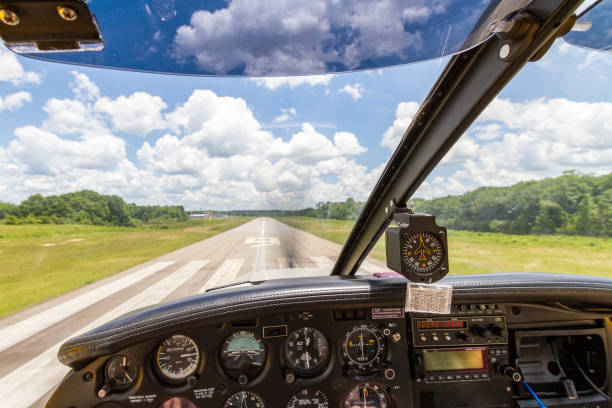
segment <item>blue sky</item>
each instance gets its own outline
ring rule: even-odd
[[[0,136],[0,201],[19,202],[33,193],[56,194],[87,188],[104,193],[118,194],[133,202],[153,204],[181,204],[190,209],[301,208],[323,200],[365,199],[418,106],[447,61],[440,60],[387,69],[330,76],[262,79],[186,77],[98,69],[43,62],[17,57],[2,48],[0,59],[0,116],[4,126]],[[579,49],[558,41],[542,61],[529,64],[477,121],[418,191],[417,196],[428,197],[462,193],[482,185],[507,185],[523,180],[556,176],[569,169],[598,175],[612,171],[612,56]]]

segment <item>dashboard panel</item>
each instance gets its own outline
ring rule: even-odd
[[[526,379],[540,395],[550,399],[548,406],[605,407],[607,402],[593,393],[566,362],[572,352],[588,370],[596,372],[593,377],[601,388],[609,389],[611,323],[605,315],[554,308],[544,303],[492,301],[507,296],[497,291],[496,297],[482,289],[479,302],[462,300],[461,289],[473,300],[472,286],[456,285],[451,313],[447,315],[405,314],[397,299],[405,283],[398,279],[362,280],[331,280],[317,282],[293,280],[272,289],[274,301],[262,306],[262,291],[270,291],[270,286],[227,289],[129,315],[66,343],[58,355],[74,368],[48,402],[47,407],[148,408],[238,407],[243,408],[287,407],[386,408],[413,407],[529,407],[533,400],[521,383]],[[562,378],[550,363],[556,359],[575,379],[576,397],[564,399],[576,405],[550,402],[563,397]],[[213,304],[216,312],[235,301],[241,313],[215,313],[193,318],[198,306],[206,308]],[[554,295],[557,300],[568,296],[575,301],[579,291],[591,292],[585,287]],[[310,284],[317,287],[319,302],[307,302]],[[603,281],[610,289],[598,304],[612,303],[612,282]],[[245,313],[242,306],[252,301],[260,303]],[[554,284],[543,285],[541,301]]]

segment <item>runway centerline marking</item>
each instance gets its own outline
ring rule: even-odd
[[[160,271],[173,264],[174,261],[156,262],[116,280],[110,282],[86,292],[12,325],[0,330],[0,351],[5,350],[41,331],[50,327],[114,294]]]
[[[205,265],[210,261],[207,260],[198,260],[190,262],[143,291],[139,293],[95,320],[60,342],[56,344],[10,373],[0,379],[0,402],[14,408],[26,408],[33,404],[58,383],[64,376],[68,368],[60,363],[56,357],[57,350],[68,339],[85,332],[135,309],[159,303],[185,282],[190,279]]]

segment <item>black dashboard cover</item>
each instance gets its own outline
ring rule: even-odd
[[[95,358],[112,353],[155,336],[164,336],[184,326],[196,327],[234,319],[252,318],[263,313],[279,313],[296,311],[328,309],[358,304],[364,307],[404,307],[407,280],[400,278],[367,279],[356,277],[328,276],[324,277],[274,280],[238,287],[212,291],[199,295],[134,311],[69,340],[62,345],[58,353],[58,359],[64,364],[73,368],[80,368]],[[592,304],[612,307],[612,279],[589,276],[557,274],[508,273],[479,275],[448,276],[439,282],[453,285],[453,302],[549,302],[553,301]]]

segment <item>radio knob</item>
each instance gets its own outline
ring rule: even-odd
[[[505,329],[501,326],[497,324],[491,324],[489,327],[489,331],[493,333],[495,336],[502,337],[506,337],[507,333]]]
[[[492,335],[491,331],[490,331],[486,328],[480,325],[475,325],[472,327],[472,331],[475,335],[489,339]]]
[[[432,338],[432,340],[437,342],[438,340],[439,342],[439,337],[437,335],[433,335]]]
[[[421,335],[420,338],[420,339],[422,342],[426,342],[427,341],[427,337],[425,335]]]
[[[464,332],[459,332],[457,333],[457,337],[460,341],[464,341],[468,339],[470,337]]]
[[[447,334],[448,335],[444,335],[444,338],[445,340],[450,342],[452,340],[451,336]]]

